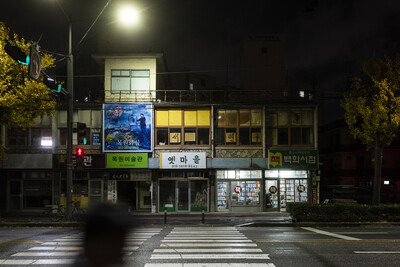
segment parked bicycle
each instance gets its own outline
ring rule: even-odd
[[[66,210],[62,204],[58,203],[57,202],[57,207],[52,206],[46,209],[45,212],[49,217],[50,220],[54,222],[63,221],[61,220],[66,220]],[[80,207],[80,201],[72,201],[72,220],[75,221],[82,221],[84,218],[86,213],[84,209]]]

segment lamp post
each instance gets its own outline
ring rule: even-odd
[[[67,174],[66,193],[66,217],[69,222],[72,218],[72,202],[73,182],[72,184],[74,168],[72,163],[73,149],[73,111],[74,101],[73,72],[72,28],[72,22],[70,17],[65,11],[59,1],[56,1],[58,5],[67,19],[69,24],[69,38],[68,45],[67,68],[67,85],[68,97],[67,120],[67,135],[66,170]],[[131,25],[138,21],[138,14],[136,10],[132,8],[128,8],[126,12],[120,12],[120,20],[127,22]],[[111,1],[109,0],[98,15],[92,24],[78,44],[80,44],[97,21],[98,19]]]

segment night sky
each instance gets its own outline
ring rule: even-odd
[[[141,11],[141,24],[131,29],[123,28],[115,22],[115,10],[123,1],[113,0],[85,39],[76,50],[76,61],[87,61],[92,53],[99,35],[116,39],[133,47],[153,47],[163,50],[169,72],[203,71],[216,76],[218,86],[229,85],[240,86],[241,50],[245,33],[275,33],[284,34],[286,41],[286,66],[289,77],[299,79],[313,80],[326,94],[328,105],[337,105],[337,102],[328,100],[339,95],[345,89],[346,78],[358,74],[361,62],[374,55],[393,55],[399,51],[400,25],[400,0],[361,0],[357,1],[345,0],[281,0],[270,1],[206,0],[142,0],[128,1]],[[14,0],[0,2],[0,20],[5,22],[10,29],[29,40],[39,40],[43,50],[66,54],[68,41],[68,21],[53,0]],[[73,39],[74,47],[109,0],[59,0],[65,8],[66,13],[71,14],[74,33]],[[75,70],[76,75],[102,74],[93,67]]]

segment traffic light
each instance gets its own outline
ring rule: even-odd
[[[41,57],[39,53],[39,47],[35,42],[30,48],[30,53],[29,57],[30,59],[29,63],[28,72],[29,77],[37,81],[38,82],[40,77],[41,71]]]
[[[29,65],[30,59],[29,55],[26,55],[21,49],[21,48],[14,44],[10,44],[12,43],[8,40],[6,40],[4,49],[7,54],[13,59],[20,63],[20,64]]]
[[[87,144],[86,131],[86,124],[84,123],[77,122],[77,132],[78,140],[78,144],[82,144],[85,145]]]
[[[76,147],[75,150],[76,165],[77,167],[81,167],[83,166],[84,158],[84,149],[81,147]]]
[[[61,90],[61,84],[60,84],[55,80],[42,71],[43,79],[43,83],[50,89],[55,92],[59,93]]]

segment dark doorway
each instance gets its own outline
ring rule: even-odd
[[[130,207],[131,210],[136,210],[136,182],[132,181],[117,181],[117,201],[118,205],[121,205],[126,207]]]

